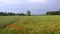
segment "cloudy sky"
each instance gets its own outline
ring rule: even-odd
[[[30,10],[32,14],[44,14],[48,11],[59,10],[60,10],[60,0],[0,0],[0,12],[3,12],[1,11],[6,12],[10,12],[19,13],[23,13],[21,12],[25,13],[29,10]]]

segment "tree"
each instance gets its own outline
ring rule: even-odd
[[[50,11],[45,14],[47,15],[60,15],[60,11]]]
[[[23,16],[26,14],[22,13],[19,15]]]
[[[29,9],[27,12],[28,17],[29,16],[31,16],[31,13]]]

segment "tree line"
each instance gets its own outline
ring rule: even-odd
[[[17,16],[15,15],[20,16],[31,16],[31,13],[29,9],[27,12],[27,14],[21,13],[14,13],[10,12],[8,13],[4,12],[0,12],[0,16]]]
[[[29,9],[26,14],[22,13],[13,13],[9,12],[9,13],[4,12],[0,12],[0,16],[31,16],[31,13]],[[60,15],[60,11],[47,11],[46,15]]]
[[[48,15],[60,15],[60,11],[49,11],[45,14]]]

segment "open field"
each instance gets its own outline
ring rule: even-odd
[[[15,16],[14,17],[12,16],[0,16],[0,28],[1,28],[5,25],[16,21],[20,18]]]
[[[3,29],[0,29],[0,32],[1,34],[60,34],[60,16],[0,16],[0,28],[4,27]],[[6,26],[5,25],[6,25]],[[5,27],[4,27],[5,26]]]

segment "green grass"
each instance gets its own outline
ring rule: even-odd
[[[56,16],[56,15],[55,16],[6,16],[4,17],[2,16],[0,17],[1,19],[0,19],[0,22],[1,24],[5,24],[8,23],[9,24],[9,23],[15,24],[15,26],[10,28],[8,26],[5,27],[3,31],[1,29],[0,32],[1,34],[60,34],[60,16]],[[17,31],[15,30],[16,27]],[[12,23],[14,21],[14,23]],[[18,29],[19,27],[20,29]],[[15,20],[15,21],[14,20]],[[5,22],[4,22],[5,21]]]
[[[0,28],[1,28],[5,25],[13,22],[18,20],[20,18],[17,16],[0,16]]]

